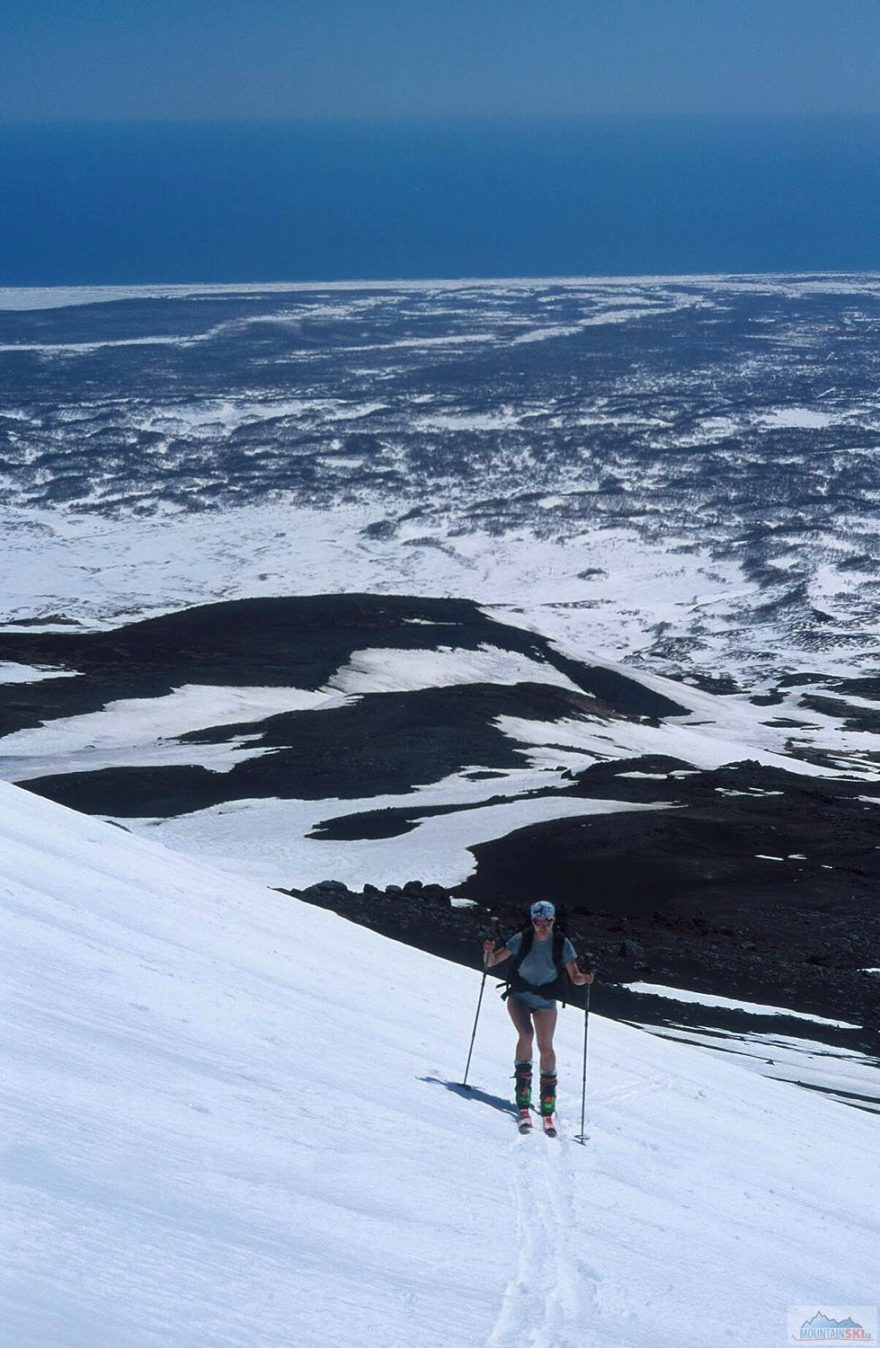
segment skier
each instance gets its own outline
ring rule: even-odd
[[[510,935],[497,951],[493,939],[487,939],[483,946],[484,965],[489,968],[510,958],[515,960],[506,994],[507,1008],[518,1034],[515,1063],[515,1094],[521,1132],[531,1128],[532,1053],[533,1037],[537,1034],[540,1063],[540,1111],[545,1131],[554,1137],[557,1076],[553,1037],[557,1019],[556,999],[562,995],[563,968],[576,986],[592,983],[595,975],[589,960],[579,960],[571,941],[554,931],[556,912],[552,902],[540,900],[530,906],[531,929]]]

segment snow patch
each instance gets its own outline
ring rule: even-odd
[[[77,671],[48,667],[38,667],[21,664],[16,662],[0,661],[0,684],[33,683],[48,679],[75,677],[79,676]]]
[[[773,409],[759,418],[759,423],[769,429],[789,428],[794,429],[824,429],[836,423],[840,418],[827,412],[804,408],[791,407]]]
[[[246,737],[232,738],[225,744],[211,746],[176,742],[178,736],[218,726],[260,721],[282,712],[330,710],[344,705],[352,699],[338,692],[317,692],[292,688],[185,685],[166,695],[152,698],[120,699],[97,712],[52,720],[37,728],[21,730],[0,739],[0,776],[18,781],[73,771],[92,771],[115,766],[201,765],[217,771],[229,770],[244,757],[266,752],[258,747],[246,749]]]
[[[626,985],[630,991],[671,999],[676,1001],[745,1012],[749,1014],[769,1016],[782,1016],[810,1021],[814,1023],[841,1029],[856,1029],[861,1028],[848,1022],[824,1018],[819,1016],[770,1005],[759,1004],[712,994],[707,994],[643,982],[634,982]]]
[[[338,670],[328,682],[327,689],[349,695],[356,694],[413,691],[421,689],[480,683],[511,685],[523,682],[543,683],[567,689],[581,696],[588,696],[569,678],[551,665],[514,652],[483,644],[476,649],[442,647],[426,649],[366,649],[353,653],[347,665]]]
[[[464,882],[476,870],[472,848],[538,822],[616,812],[663,809],[664,805],[581,799],[556,795],[512,795],[513,782],[547,788],[554,784],[550,774],[528,773],[470,782],[465,772],[400,796],[380,796],[355,800],[252,800],[229,803],[166,820],[124,820],[126,826],[195,856],[202,856],[237,873],[258,877],[271,885],[301,889],[330,877],[354,889],[362,889],[367,882],[382,888],[416,876],[451,889]],[[404,811],[415,826],[392,837],[337,840],[309,836],[323,820],[393,809]],[[435,805],[467,806],[444,814],[425,815],[426,808]],[[482,804],[488,793],[499,802]]]

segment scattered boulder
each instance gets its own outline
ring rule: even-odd
[[[335,895],[344,896],[350,893],[347,886],[340,881],[324,880],[307,887],[301,891],[304,897],[316,899],[329,898]]]

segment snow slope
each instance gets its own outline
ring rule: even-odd
[[[590,1030],[589,1145],[577,1146],[582,1018],[573,1009],[562,1015],[559,1036],[563,1136],[519,1138],[503,1109],[510,1090],[511,1033],[494,994],[484,1000],[468,1097],[453,1088],[463,1069],[480,976],[13,788],[0,784],[0,884],[4,945],[0,1006],[6,1027],[0,1180],[0,1343],[38,1348],[297,1348],[381,1342],[389,1348],[529,1347],[704,1348],[708,1342],[782,1344],[789,1303],[865,1305],[874,1299],[880,1226],[875,1121],[865,1114],[758,1077],[690,1046],[673,1044],[594,1016]]]

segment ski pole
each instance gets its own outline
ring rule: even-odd
[[[587,1047],[590,1001],[591,984],[586,984],[584,1028],[583,1051],[582,1096],[580,1133],[577,1140],[584,1145],[585,1139],[584,1127],[585,1123],[585,1094],[587,1059]]]
[[[488,970],[484,955],[484,966],[479,995],[464,1077],[462,1084],[463,1088],[469,1089],[467,1081],[477,1027]],[[493,926],[497,938],[497,917],[492,919]]]

